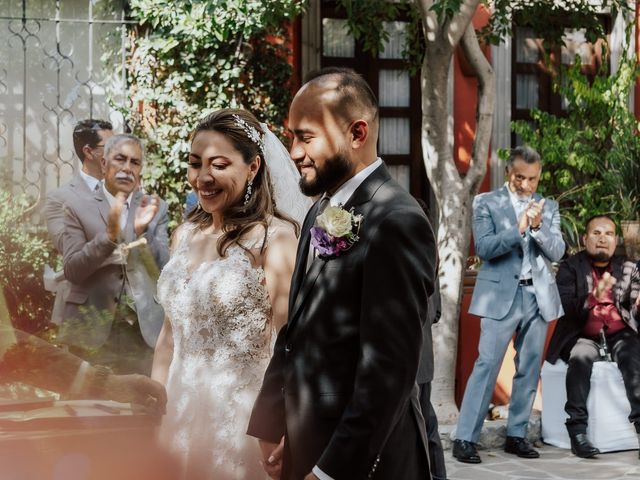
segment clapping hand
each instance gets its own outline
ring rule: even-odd
[[[144,195],[140,204],[137,208],[135,214],[134,226],[136,235],[139,236],[145,232],[149,224],[157,213],[161,201],[157,195]]]
[[[603,300],[604,294],[610,290],[616,284],[616,280],[609,272],[605,272],[602,276],[598,282],[597,286],[593,289],[593,295],[595,299],[599,301]]]
[[[538,202],[531,202],[528,207],[526,211],[526,215],[529,221],[529,226],[535,229],[539,228],[542,221],[542,213],[545,201],[545,199],[542,199]]]
[[[118,192],[115,197],[115,200],[109,211],[107,225],[107,234],[109,239],[113,242],[117,242],[120,232],[120,217],[126,201],[127,195],[123,192]]]
[[[542,199],[538,202],[532,201],[528,204],[520,218],[518,224],[518,228],[521,234],[525,234],[524,233],[528,227],[536,229],[540,227],[542,220],[542,213],[545,202],[545,199]]]
[[[274,480],[279,480],[282,472],[282,459],[284,448],[284,435],[279,444],[268,442],[263,440],[259,440],[259,444],[262,452],[262,459],[261,463],[266,473]]]

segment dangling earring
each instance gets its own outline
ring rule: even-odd
[[[247,185],[247,189],[244,198],[244,204],[242,205],[246,206],[249,202],[252,192],[252,187],[253,179],[249,179]]]

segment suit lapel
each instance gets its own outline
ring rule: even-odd
[[[498,190],[499,196],[499,206],[504,213],[508,216],[511,224],[517,225],[518,221],[514,205],[512,204],[510,193],[506,185]]]
[[[316,202],[309,211],[303,223],[301,234],[298,246],[294,271],[289,299],[289,318],[293,318],[292,312],[297,296],[305,277],[307,260],[309,254],[310,242],[310,231],[317,215],[317,211],[319,207],[319,202]]]
[[[289,305],[289,315],[287,331],[291,331],[309,294],[328,261],[316,257],[305,275],[307,258],[309,253],[310,231],[316,218],[320,202],[316,202],[309,212],[304,224],[298,249]],[[380,186],[391,179],[386,166],[382,164],[364,180],[345,204],[343,208],[347,210],[367,202],[371,199]]]
[[[289,319],[290,324],[293,325],[298,317],[300,310],[312,288],[315,284],[318,277],[326,265],[327,261],[319,258],[316,258],[312,263],[304,278],[300,289],[295,298],[295,302],[291,311],[292,312]]]
[[[132,197],[127,218],[127,220],[123,234],[126,242],[130,242],[134,241],[136,237],[134,227],[135,218],[135,214],[136,210],[140,203],[143,196],[141,192],[137,191],[132,195]]]
[[[106,226],[108,223],[108,219],[109,215],[110,207],[105,195],[102,187],[95,192],[94,191],[93,197],[98,204],[98,208]]]
[[[77,193],[81,195],[91,195],[96,192],[92,192],[87,184],[80,174],[78,174],[72,178],[69,184],[73,190]]]
[[[383,163],[371,173],[355,191],[353,194],[345,204],[343,208],[347,210],[351,208],[362,204],[368,202],[382,185],[391,179],[391,177],[385,164]]]

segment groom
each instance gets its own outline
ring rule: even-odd
[[[377,100],[367,83],[352,70],[331,68],[320,71],[307,82],[296,95],[289,111],[289,127],[294,137],[290,154],[301,171],[300,189],[308,196],[320,196],[320,200],[311,208],[303,224],[290,295],[288,324],[279,333],[275,349],[251,416],[248,433],[260,439],[266,471],[273,477],[289,480],[425,479],[430,478],[426,438],[415,383],[422,341],[422,329],[427,317],[427,299],[434,289],[435,242],[432,228],[418,203],[393,180],[376,151],[379,123]],[[353,246],[336,254],[346,244],[324,236],[319,227],[331,232],[352,209],[352,229],[339,235]],[[284,435],[284,447],[278,445]],[[326,209],[322,219],[316,219]]]

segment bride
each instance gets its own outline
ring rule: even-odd
[[[286,322],[290,281],[294,266],[299,222],[303,219],[310,202],[297,190],[298,173],[280,141],[248,111],[225,109],[210,114],[199,123],[192,136],[187,177],[198,198],[198,206],[175,232],[172,243],[172,257],[161,273],[158,283],[158,297],[167,315],[156,346],[151,378],[165,384],[168,396],[167,413],[160,428],[160,441],[179,457],[184,478],[199,480],[265,479],[265,474],[259,462],[261,456],[257,442],[246,434],[248,419],[270,357],[277,330]]]

